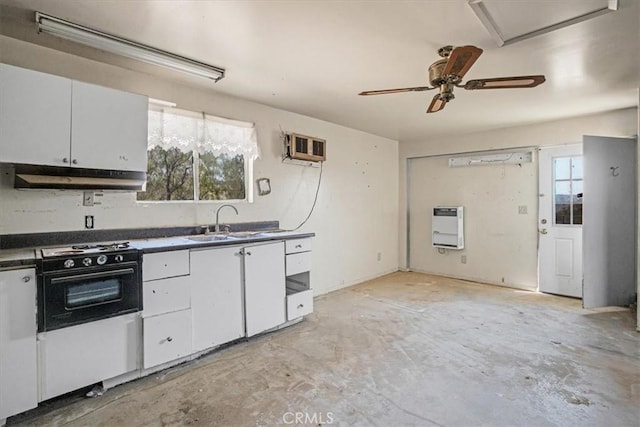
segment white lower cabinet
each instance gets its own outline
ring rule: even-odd
[[[0,272],[0,425],[5,418],[38,406],[37,386],[36,316],[36,282],[34,269],[21,269]]]
[[[143,368],[146,369],[192,354],[191,308],[154,316],[143,318]]]
[[[286,322],[285,307],[285,276],[284,253],[284,242],[278,242],[244,247],[244,277],[246,333],[249,337],[273,328]]]
[[[75,326],[45,332],[38,334],[38,349],[40,368],[40,400],[46,400],[83,387],[139,369],[140,325],[139,313],[135,313],[82,324]]]
[[[191,282],[193,334],[193,351],[200,351],[229,342],[244,336],[244,317],[242,283],[243,249],[237,246],[192,250],[190,257]]]

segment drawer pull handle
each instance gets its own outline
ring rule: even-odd
[[[166,340],[168,342],[172,342],[173,340],[173,338],[171,337],[167,337]]]
[[[30,276],[26,276],[22,278],[23,282],[27,283],[30,282],[31,278]]]
[[[303,245],[299,244],[294,247],[296,248],[302,248],[302,246]]]
[[[251,256],[251,252],[246,252],[246,255]]]
[[[302,304],[300,304],[296,307],[299,309],[304,307],[304,305]]]

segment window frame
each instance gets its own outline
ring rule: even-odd
[[[584,159],[583,155],[566,155],[564,156],[552,157],[552,190],[553,194],[552,201],[552,210],[553,226],[562,227],[582,227],[582,223],[578,224],[574,223],[574,212],[573,191],[573,183],[579,181],[584,183],[584,176],[578,179],[574,178],[573,167],[573,158],[579,158]],[[569,182],[569,205],[570,223],[566,224],[560,223],[557,222],[556,183],[560,182]],[[556,161],[559,159],[569,159],[569,178],[556,179]]]

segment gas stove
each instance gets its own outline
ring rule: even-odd
[[[131,248],[128,242],[111,242],[113,243],[81,244],[66,247],[48,248],[41,250],[42,258],[42,268],[44,272],[55,270],[65,270],[82,268],[107,266],[120,263],[134,261],[138,261],[138,253],[137,249]]]
[[[65,247],[50,248],[42,249],[42,254],[43,258],[47,258],[54,257],[72,255],[80,255],[89,254],[106,253],[120,251],[130,249],[130,245],[129,242],[113,242],[111,243],[82,244]]]

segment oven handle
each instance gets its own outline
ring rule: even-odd
[[[90,273],[75,275],[68,276],[59,278],[51,278],[50,281],[51,284],[57,284],[80,280],[85,279],[93,279],[103,277],[123,276],[124,275],[134,274],[136,272],[132,267],[127,269],[113,270],[102,272]]]

